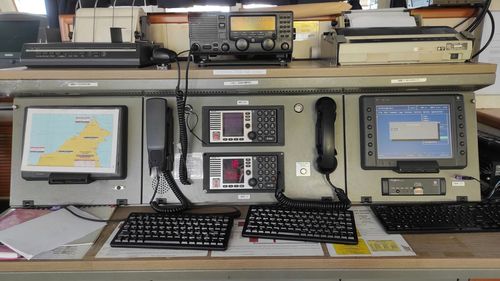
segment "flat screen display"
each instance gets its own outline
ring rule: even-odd
[[[24,43],[36,43],[38,39],[40,21],[0,21],[0,52],[6,53],[11,52],[21,52]]]
[[[244,159],[223,159],[223,183],[243,183],[244,181]]]
[[[243,113],[223,113],[223,136],[232,137],[238,137],[243,136],[244,132],[244,118]]]
[[[96,173],[101,174],[118,174],[119,140],[119,124],[121,109],[117,108],[28,108],[26,112],[22,163],[21,171],[26,172]]]
[[[376,105],[376,112],[377,159],[448,159],[453,158],[452,134],[450,120],[450,104],[406,104],[402,105],[394,104],[388,105]]]
[[[274,31],[276,28],[276,16],[231,16],[230,19],[231,27],[231,31]]]

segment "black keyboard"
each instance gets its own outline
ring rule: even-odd
[[[500,231],[500,207],[499,203],[428,203],[424,204],[396,204],[374,205],[371,208],[384,227],[387,233],[435,233],[458,232],[481,232]]]
[[[332,243],[351,244],[357,244],[358,240],[353,212],[349,211],[304,210],[283,208],[275,205],[263,205],[259,206],[250,206],[247,215],[242,234],[245,237],[252,237],[291,240]]]
[[[191,214],[172,214],[150,213],[131,213],[111,242],[111,247],[148,248],[181,249],[220,250],[227,250],[228,242],[233,224],[233,219],[227,216],[215,215]]]

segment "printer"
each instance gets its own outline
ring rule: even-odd
[[[470,59],[473,51],[473,37],[455,31],[452,27],[438,26],[413,26],[411,27],[382,27],[346,28],[338,28],[323,35],[321,46],[322,58],[328,58],[331,64],[338,65],[394,64],[411,63],[461,63]]]

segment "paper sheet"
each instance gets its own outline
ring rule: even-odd
[[[81,260],[92,246],[92,243],[84,245],[67,245],[61,246],[49,251],[40,254],[33,257],[32,260]]]
[[[229,245],[227,251],[212,251],[211,256],[214,257],[228,257],[243,256],[247,257],[252,256],[324,256],[324,253],[320,243],[294,241],[282,240],[249,238],[241,236],[244,224],[244,220],[235,220],[232,230],[231,237],[229,241]]]
[[[94,222],[78,218],[65,209],[61,209],[21,224],[11,227],[0,232],[0,242],[1,242],[27,259],[31,259],[34,256],[50,250],[85,236],[107,225],[101,222]],[[75,212],[87,217],[91,217],[91,215],[74,207],[70,207]]]
[[[350,25],[352,27],[358,28],[379,27],[412,27],[416,26],[415,18],[411,16],[408,12],[402,9],[381,9],[379,10],[351,11],[351,13],[345,14],[345,17],[349,19]]]
[[[121,225],[119,225],[113,232],[97,254],[95,258],[132,258],[155,257],[203,257],[208,256],[208,251],[204,250],[193,250],[171,249],[162,249],[140,248],[114,248],[110,246],[112,240],[118,231]]]
[[[46,252],[40,254],[33,257],[32,260],[77,260],[82,259],[97,239],[101,233],[101,229],[99,229],[83,237],[69,243]],[[115,207],[111,206],[94,206],[90,207],[85,207],[79,208],[101,219],[106,220],[110,219]]]
[[[368,206],[357,206],[350,208],[354,213],[358,235],[359,244],[355,245],[327,244],[327,248],[331,257],[345,256],[415,256],[416,254],[408,243],[404,239],[401,235],[395,234],[387,234],[383,228],[378,222],[375,216]]]
[[[500,62],[500,29],[497,27],[492,41],[488,48],[484,52],[479,55],[479,62],[492,63],[497,64],[496,78],[496,82],[495,84],[480,90],[476,91],[476,94],[500,94],[500,70],[499,66]],[[482,46],[486,43],[490,36],[491,32],[491,23],[488,16],[486,17],[483,29],[482,38]],[[491,11],[496,23],[500,22],[500,11]]]

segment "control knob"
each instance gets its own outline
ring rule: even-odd
[[[242,38],[241,38],[237,40],[235,44],[236,44],[236,49],[240,51],[244,51],[248,49],[249,48],[249,44],[247,40]]]
[[[266,38],[268,39],[263,40],[261,44],[262,48],[266,51],[270,51],[274,49],[275,45],[275,44],[274,40],[270,39],[271,38]]]
[[[253,131],[252,131],[247,134],[247,135],[249,139],[254,140],[257,136],[257,134]]]
[[[200,50],[201,48],[201,46],[197,43],[195,43],[191,45],[191,51],[195,51],[195,52]]]
[[[281,49],[284,50],[288,50],[290,47],[290,45],[286,42],[285,42],[281,44]]]
[[[224,42],[221,46],[221,50],[225,52],[229,51],[230,47],[229,44],[225,43]]]
[[[255,178],[251,178],[248,180],[248,184],[253,187],[257,185],[257,180]]]

